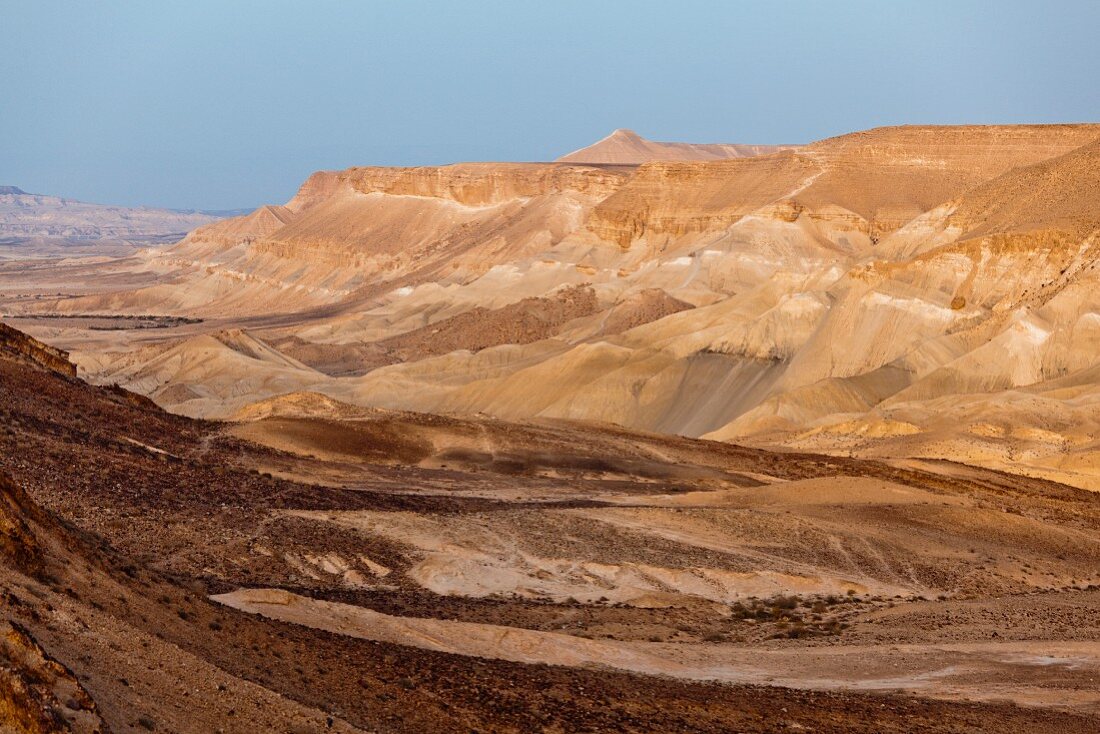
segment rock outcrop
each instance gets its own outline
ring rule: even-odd
[[[0,351],[20,358],[64,375],[76,377],[76,366],[70,361],[68,352],[50,346],[26,334],[3,323],[0,323]]]
[[[109,730],[102,720],[95,702],[69,669],[49,656],[26,629],[16,623],[0,620],[0,730],[28,734],[107,734]]]
[[[43,562],[42,551],[39,541],[28,522],[32,516],[40,513],[23,491],[4,476],[0,474],[0,559],[8,566],[26,575],[35,575],[41,571]]]

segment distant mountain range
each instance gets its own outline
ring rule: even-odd
[[[45,257],[84,255],[123,255],[141,247],[178,241],[187,231],[227,217],[237,216],[250,210],[223,210],[213,211],[114,206],[88,203],[54,196],[28,193],[15,185],[0,186],[0,258]]]

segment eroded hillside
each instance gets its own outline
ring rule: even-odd
[[[633,731],[774,731],[777,726],[826,732],[1095,731],[1100,702],[1088,681],[1100,671],[1097,637],[1098,495],[1047,482],[946,465],[911,467],[806,454],[777,454],[729,445],[560,422],[508,423],[364,409],[323,398],[284,398],[253,407],[249,423],[219,424],[172,416],[131,392],[93,386],[10,352],[0,352],[0,710],[17,731],[510,731],[599,729]],[[40,348],[24,336],[24,354]]]
[[[722,161],[647,161],[637,166],[601,164],[474,164],[408,169],[359,168],[314,174],[289,203],[196,230],[173,249],[135,262],[66,266],[43,282],[65,284],[66,297],[16,297],[46,273],[0,269],[0,284],[16,324],[68,350],[91,380],[125,385],[182,414],[229,417],[260,399],[307,390],[359,406],[497,416],[511,420],[539,417],[595,421],[669,433],[831,452],[954,459],[1095,487],[1098,468],[1092,412],[1096,343],[1097,125],[884,127],[782,150]],[[204,322],[150,330],[86,328],[71,316],[123,314],[204,318]]]

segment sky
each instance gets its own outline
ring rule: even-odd
[[[311,171],[359,165],[422,165],[474,160],[551,160],[624,126],[654,140],[697,142],[799,143],[884,124],[1100,122],[1100,1],[1082,1],[759,2],[608,0],[402,2],[196,0],[147,2],[0,0],[0,184],[99,203],[216,209],[285,202]]]

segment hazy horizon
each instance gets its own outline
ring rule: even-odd
[[[0,185],[98,203],[196,209],[231,209],[285,201],[311,171],[359,165],[421,165],[473,160],[551,160],[625,126],[650,139],[689,142],[798,143],[881,125],[908,124],[1089,122],[1100,120],[1100,51],[1090,38],[1100,23],[1100,5],[1071,1],[1054,8],[1026,3],[920,3],[902,7],[869,2],[760,4],[644,3],[560,3],[530,7],[494,2],[473,6],[423,3],[418,13],[400,5],[276,2],[158,4],[6,3],[7,32],[0,87],[5,110],[0,119]]]

